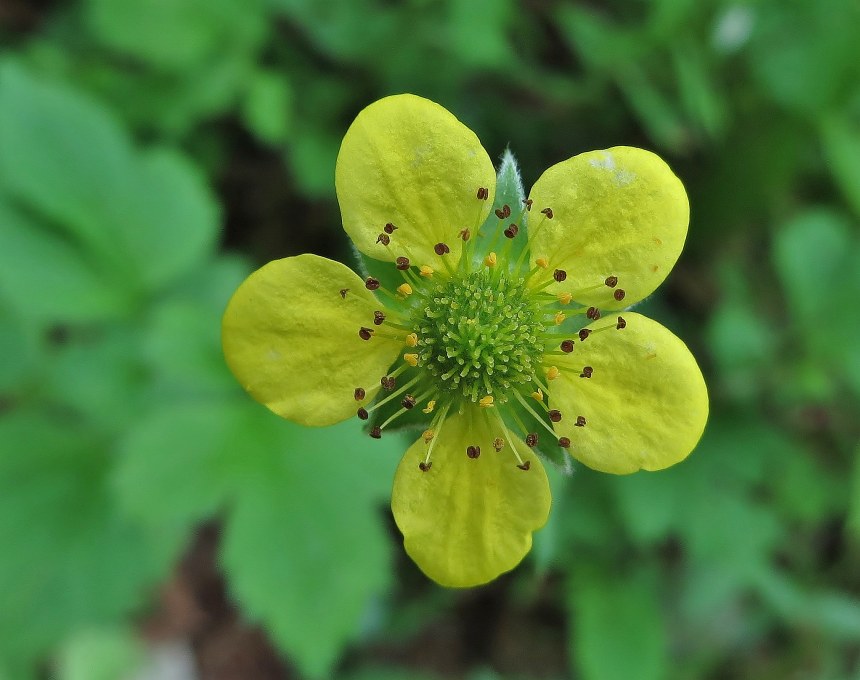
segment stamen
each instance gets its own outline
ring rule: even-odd
[[[560,269],[555,269],[554,274],[553,272],[553,277],[556,282],[562,282],[566,280],[567,276],[567,271]]]
[[[543,391],[539,388],[537,390],[531,393],[531,397],[535,399],[537,401],[542,403],[543,401],[544,395]]]
[[[416,347],[418,344],[418,338],[417,334],[413,332],[407,335],[405,340],[405,344],[410,347]]]
[[[549,381],[553,380],[557,378],[560,374],[559,369],[555,366],[551,366],[546,369],[546,376]]]
[[[435,418],[428,431],[431,433],[431,437],[426,455],[425,454],[424,464],[429,468],[432,451],[438,439],[438,435],[444,425],[446,416],[451,404],[449,402]],[[425,435],[425,443],[429,442],[428,441]]]
[[[546,269],[548,266],[548,262],[546,258],[540,257],[541,258],[537,258],[535,262],[536,266],[541,267],[539,268]]]
[[[536,447],[539,441],[537,432],[531,432],[526,435],[525,440],[526,445],[532,448]]]
[[[616,329],[619,330],[626,328],[627,323],[625,319],[624,318],[619,316],[618,319],[616,326]]]
[[[376,242],[377,244],[381,243],[385,246],[389,246],[390,242],[390,236],[384,233],[378,235]]]
[[[349,288],[343,288],[345,289],[340,289],[339,293],[343,300],[344,299],[345,299],[348,292],[349,292]]]
[[[530,468],[530,461],[526,460],[524,463],[520,464],[517,465],[518,468],[524,471],[528,471]]]
[[[406,256],[401,256],[396,259],[395,263],[398,270],[402,271],[406,271],[410,269],[410,261]]]
[[[572,339],[567,339],[562,341],[560,345],[560,349],[565,353],[569,353],[573,352],[574,348],[574,343]]]
[[[554,214],[553,211],[550,207],[546,207],[540,211],[543,215],[545,215],[547,219],[552,219]]]
[[[562,421],[562,415],[560,411],[553,409],[548,412],[548,416],[550,420],[555,423]]]
[[[565,313],[561,311],[560,311],[556,313],[555,318],[554,320],[556,325],[560,325],[565,321],[566,317]]]
[[[378,426],[374,426],[371,430],[369,434],[371,438],[377,439],[381,439],[381,428]]]
[[[604,282],[605,285],[611,288],[613,288],[617,285],[618,281],[618,277],[613,275],[606,278]]]
[[[512,239],[516,237],[519,231],[518,225],[512,223],[508,227],[504,229],[503,233],[508,239]]]
[[[471,234],[470,230],[467,228],[465,228],[458,233],[458,236],[464,241],[462,242],[467,242],[470,240]]]
[[[407,283],[403,283],[396,289],[398,293],[406,297],[412,294],[413,290],[411,286]]]
[[[581,342],[584,342],[589,336],[592,332],[591,330],[587,328],[582,328],[578,333]]]
[[[527,211],[530,211],[533,204],[533,200],[526,198],[528,199],[523,199],[522,203],[523,202],[525,206]]]
[[[442,256],[448,254],[450,250],[449,246],[444,243],[440,242],[434,245],[434,251],[437,255]]]
[[[484,408],[488,408],[494,406],[494,398],[492,395],[488,395],[481,398],[478,403],[480,407]]]
[[[590,366],[585,366],[582,370],[582,372],[579,377],[584,378],[591,378],[593,373],[593,368]]]
[[[558,445],[562,448],[568,449],[570,447],[571,443],[569,438],[563,436],[558,439]]]
[[[357,411],[357,415],[359,419],[363,420],[367,420],[369,418],[369,414],[367,410],[363,407],[359,407]]]
[[[386,234],[393,234],[393,233],[397,228],[395,225],[389,222],[385,225],[383,229]]]
[[[566,305],[570,303],[572,299],[572,294],[569,292],[562,292],[557,295],[557,299],[562,305]]]
[[[396,378],[393,376],[384,376],[380,379],[381,387],[387,391],[391,391],[395,389],[396,385]]]
[[[501,209],[495,209],[495,215],[501,220],[507,219],[511,214],[511,210],[509,205],[504,204]]]
[[[497,453],[503,450],[505,444],[504,440],[500,437],[495,437],[492,444],[494,449]]]
[[[475,445],[471,445],[466,448],[466,453],[468,458],[473,459],[477,459],[480,455],[480,446]]]
[[[422,265],[419,269],[420,275],[426,277],[430,277],[434,274],[434,269],[427,265]]]
[[[409,366],[415,367],[418,365],[419,355],[415,353],[406,353],[403,355],[403,359]]]
[[[434,438],[435,434],[433,430],[428,428],[422,434],[422,438],[427,445],[430,441]]]
[[[575,426],[579,427],[583,427],[585,426],[587,421],[586,420],[584,416],[580,415],[578,415],[575,422]]]
[[[378,310],[373,312],[374,318],[374,322],[373,320],[374,325],[382,325],[386,318],[384,312]]]
[[[595,320],[599,319],[601,315],[599,309],[595,307],[589,307],[586,312],[586,316],[588,319]]]
[[[361,327],[358,334],[361,339],[366,341],[370,340],[374,332],[371,328]]]
[[[497,255],[495,252],[491,252],[484,258],[484,264],[488,267],[494,267],[497,262]]]
[[[434,409],[436,404],[436,400],[432,400],[428,402],[426,407],[421,411],[426,414],[432,413]]]
[[[488,189],[485,187],[479,187],[477,191],[477,198],[480,200],[487,200],[489,195]]]
[[[616,301],[620,301],[623,300],[626,294],[624,290],[619,288],[614,291],[613,296]]]
[[[432,462],[426,463],[424,461],[420,461],[418,466],[421,471],[423,472],[427,472],[432,466]]]
[[[411,394],[407,394],[402,401],[401,404],[405,409],[412,409],[416,405],[417,401],[415,397]]]

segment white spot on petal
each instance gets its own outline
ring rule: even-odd
[[[589,160],[589,164],[593,167],[611,170],[615,169],[615,161],[611,151],[602,151],[602,158],[593,158]]]

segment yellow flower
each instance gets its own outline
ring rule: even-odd
[[[595,469],[620,474],[664,468],[686,458],[701,436],[709,407],[701,371],[682,341],[661,325],[625,308],[649,295],[662,282],[681,253],[690,213],[684,187],[662,160],[648,151],[624,147],[581,154],[548,168],[524,199],[511,155],[506,155],[499,177],[476,136],[442,106],[409,94],[382,99],[363,110],[346,133],[337,162],[336,185],[345,230],[362,253],[385,264],[377,277],[362,279],[340,263],[307,254],[266,264],[242,284],[229,303],[223,322],[223,346],[228,363],[245,390],[275,413],[305,425],[326,426],[355,415],[367,421],[373,438],[407,421],[424,432],[407,451],[393,480],[392,509],[407,551],[425,573],[442,585],[462,587],[484,583],[515,567],[530,549],[533,532],[545,524],[550,508],[550,485],[535,451],[548,446]]]

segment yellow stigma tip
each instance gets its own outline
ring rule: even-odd
[[[548,380],[553,380],[558,377],[560,373],[559,369],[555,366],[551,366],[546,369],[546,376]]]
[[[408,353],[403,355],[404,361],[411,366],[415,367],[418,363],[418,354]]]
[[[434,274],[434,269],[427,265],[422,265],[419,269],[420,275],[426,277],[430,277]]]
[[[555,318],[555,325],[559,325],[564,322],[565,318],[566,320],[566,315],[562,312],[560,311],[556,313]]]
[[[416,333],[411,333],[406,336],[405,342],[407,346],[412,347],[416,347],[418,343],[418,337]]]
[[[561,304],[566,305],[570,303],[572,299],[571,293],[567,292],[563,292],[558,294],[557,298]]]
[[[436,400],[432,400],[427,403],[427,404],[426,408],[422,409],[423,413],[427,414],[432,412],[435,408]]]
[[[545,258],[541,257],[536,259],[535,264],[539,267],[546,269],[548,266],[548,262]]]
[[[397,291],[401,294],[405,296],[411,295],[413,291],[411,286],[407,283],[404,283],[397,287]]]
[[[491,252],[484,258],[484,264],[488,267],[494,267],[497,262],[497,256],[495,252]]]
[[[543,402],[543,398],[544,396],[542,391],[539,387],[536,391],[531,394],[531,395],[536,401]]]
[[[422,437],[425,443],[428,443],[434,438],[435,434],[433,430],[432,429],[428,429],[423,432]]]
[[[483,408],[487,408],[493,406],[494,401],[494,397],[491,395],[487,395],[479,400],[479,406]]]

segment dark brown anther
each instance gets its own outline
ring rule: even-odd
[[[415,398],[413,395],[407,394],[401,402],[402,406],[407,409],[412,409],[417,403]]]
[[[518,468],[524,471],[528,471],[530,468],[530,460],[529,462],[528,460],[521,464],[518,464],[517,467]]]
[[[537,445],[538,441],[538,437],[537,433],[528,433],[525,438],[525,442],[528,446],[533,448]]]
[[[554,214],[552,209],[549,207],[542,209],[540,212],[545,215],[547,219],[552,219]]]
[[[361,407],[357,410],[357,415],[359,419],[363,420],[367,420],[369,418],[369,414],[367,410],[365,408]]]
[[[527,212],[528,211],[530,211],[533,203],[532,199],[523,199],[523,203],[525,204]]]
[[[550,410],[548,413],[549,420],[555,423],[562,421],[562,415],[560,411],[556,410]]]
[[[477,198],[480,200],[487,200],[489,196],[488,188],[484,187],[479,187],[477,191]]]
[[[380,381],[382,388],[388,391],[394,390],[396,386],[396,378],[389,376],[383,376]]]
[[[421,461],[418,466],[421,471],[423,472],[427,472],[432,466],[432,460],[431,462],[427,462]]]
[[[511,214],[511,210],[508,204],[504,204],[501,209],[496,209],[495,212],[496,216],[500,219],[504,219],[508,218]]]
[[[378,426],[374,426],[370,431],[369,433],[370,437],[371,437],[375,439],[381,439],[381,428]]]
[[[562,282],[566,280],[567,274],[565,270],[560,269],[556,269],[553,274],[553,277],[556,282]]]
[[[385,315],[382,311],[376,310],[378,311],[374,311],[374,319],[373,323],[378,326],[383,324],[385,319]]]
[[[510,224],[507,228],[504,229],[503,233],[507,238],[512,239],[518,234],[519,229],[518,225],[514,224]]]
[[[589,366],[585,366],[582,371],[580,375],[581,378],[592,378],[593,368]]]
[[[374,291],[380,288],[380,284],[379,280],[372,277],[368,277],[365,282],[365,287],[369,290]]]
[[[584,328],[580,330],[578,334],[581,342],[582,341],[583,342],[588,338],[592,331],[590,329]]]
[[[613,296],[616,301],[620,301],[624,299],[626,292],[622,289],[616,289],[613,294]]]
[[[595,307],[589,307],[586,313],[587,318],[592,319],[590,320],[595,320],[599,319],[601,315],[599,309]]]
[[[563,352],[568,353],[573,352],[574,348],[574,342],[570,339],[566,339],[560,344],[560,348]]]
[[[458,235],[463,241],[463,242],[467,242],[470,240],[471,234],[469,228],[464,228],[466,229],[461,230]]]
[[[624,318],[619,316],[617,321],[616,328],[616,329],[620,330],[626,328],[627,323],[625,319]]]
[[[442,256],[450,252],[449,246],[444,243],[439,242],[434,247],[434,251],[437,255]]]
[[[356,401],[361,401],[365,399],[366,393],[365,389],[361,387],[357,387],[354,391],[354,397]]]
[[[466,452],[467,456],[471,459],[477,459],[480,455],[480,446],[471,446],[471,445],[467,447]]]
[[[385,233],[390,235],[391,234],[398,228],[393,224],[389,222],[383,228]]]
[[[493,440],[493,447],[496,452],[500,452],[504,447],[504,441],[502,438],[498,437]]]
[[[342,299],[345,299],[347,294],[349,291],[348,287],[340,290],[339,292]]]
[[[569,438],[565,437],[560,437],[558,441],[558,445],[562,448],[566,449],[570,447],[571,443]]]
[[[607,287],[613,288],[617,285],[618,281],[617,277],[613,275],[606,278],[604,282]]]
[[[580,427],[584,427],[586,424],[586,420],[584,416],[580,415],[576,418],[575,426]]]
[[[376,242],[377,244],[381,243],[385,246],[389,246],[390,242],[390,236],[384,233],[378,235]]]
[[[373,330],[365,327],[361,327],[358,334],[361,339],[366,341],[370,340],[373,334]]]
[[[410,263],[409,258],[401,256],[396,259],[395,263],[397,269],[401,271],[407,271],[410,267]]]

